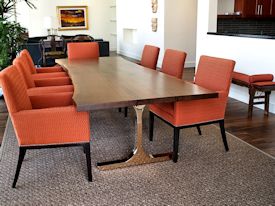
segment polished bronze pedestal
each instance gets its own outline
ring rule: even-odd
[[[142,116],[145,105],[141,105],[137,106],[134,106],[135,112],[136,110],[137,122],[137,128],[136,145],[133,153],[131,157],[127,160],[121,160],[113,161],[102,163],[98,163],[98,169],[101,170],[110,170],[114,169],[127,167],[145,164],[167,161],[171,159],[171,154],[165,154],[155,155],[147,154],[144,150],[142,143]]]

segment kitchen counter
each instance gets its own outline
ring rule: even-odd
[[[229,36],[243,37],[250,38],[270,39],[275,39],[275,36],[265,35],[260,35],[248,34],[244,34],[228,33],[221,33],[213,32],[209,32],[206,34],[213,35]]]

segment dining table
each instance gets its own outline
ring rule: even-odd
[[[128,158],[96,164],[100,170],[108,170],[138,165],[166,161],[171,159],[171,154],[157,154],[153,155],[146,152],[143,147],[142,126],[142,117],[145,106],[151,104],[166,103],[170,102],[195,100],[218,97],[218,93],[207,89],[190,82],[173,77],[160,71],[147,68],[118,56],[113,56],[109,57],[101,57],[97,59],[84,59],[80,60],[56,59],[56,63],[62,66],[71,78],[74,88],[73,100],[78,111],[87,111],[92,112],[96,110],[102,110],[116,108],[128,107],[133,106],[136,114],[136,135],[135,148]]]

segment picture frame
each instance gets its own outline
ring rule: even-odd
[[[66,30],[87,30],[89,29],[88,24],[88,7],[86,6],[57,6],[57,10],[58,24],[59,24],[58,29],[59,31]]]

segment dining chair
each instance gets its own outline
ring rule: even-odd
[[[185,52],[176,50],[168,49],[165,52],[163,60],[162,65],[160,72],[162,72],[171,76],[173,76],[180,79],[182,78],[184,68],[185,60],[187,55]],[[128,115],[128,109],[126,106],[124,109],[124,116],[127,117]],[[118,110],[121,111],[121,109]]]
[[[141,60],[140,65],[145,67],[147,68],[154,69],[155,71],[157,64],[160,48],[158,47],[149,45],[145,45],[142,53],[142,57]]]
[[[63,98],[62,104],[54,105],[55,98],[52,98],[48,95],[42,95],[31,98],[27,95],[27,91],[21,76],[14,66],[10,66],[0,72],[0,82],[5,98],[6,103],[17,138],[19,149],[19,154],[17,166],[12,187],[15,188],[19,175],[22,163],[27,150],[50,148],[61,147],[80,146],[84,147],[84,151],[86,155],[86,159],[88,175],[88,180],[92,181],[90,149],[90,130],[89,113],[85,112],[77,112],[72,100],[72,92],[60,94],[62,96],[58,98],[58,93],[53,95],[60,100]],[[52,100],[48,106],[44,100],[48,98]]]
[[[224,125],[224,117],[232,75],[235,64],[233,60],[218,58],[207,56],[201,56],[195,77],[194,84],[216,92],[220,95],[216,98],[184,101],[180,101],[171,103],[153,104],[149,106],[149,140],[153,141],[154,120],[154,116],[158,117],[169,125],[173,127],[174,131],[173,154],[172,158],[174,162],[177,162],[178,156],[179,138],[180,130],[184,128],[193,127],[197,127],[208,124],[219,123],[221,133],[224,146],[226,151],[229,150],[226,138],[226,135]]]
[[[13,62],[14,68],[18,70],[19,73],[22,77],[24,81],[23,84],[26,86],[28,95],[30,96],[40,94],[50,93],[63,92],[70,92],[74,91],[74,88],[69,77],[59,77],[53,78],[41,79],[33,80],[33,79],[28,69],[25,68],[29,66],[28,65],[27,62],[21,57],[17,57]]]
[[[67,75],[63,70],[61,66],[46,67],[36,68],[36,66],[35,66],[32,58],[30,54],[27,49],[25,49],[20,52],[20,56],[22,56],[27,59],[26,60],[29,66],[30,71],[33,76],[37,76],[42,78],[43,76],[47,77],[47,75],[52,75],[54,77],[63,76],[67,76]]]
[[[183,71],[186,58],[187,54],[185,52],[176,50],[168,49],[166,49],[163,60],[161,69],[160,71],[171,76],[173,76],[177,78],[182,79]]]
[[[156,70],[157,64],[160,48],[155,46],[147,45],[145,45],[142,53],[142,57],[140,63],[141,66],[152,69]],[[124,116],[127,117],[128,115],[128,107],[124,107]],[[119,108],[119,112],[121,112],[121,108]]]
[[[68,59],[72,60],[73,58],[74,60],[81,59],[98,59],[99,57],[99,46],[97,42],[72,42],[67,44]]]

